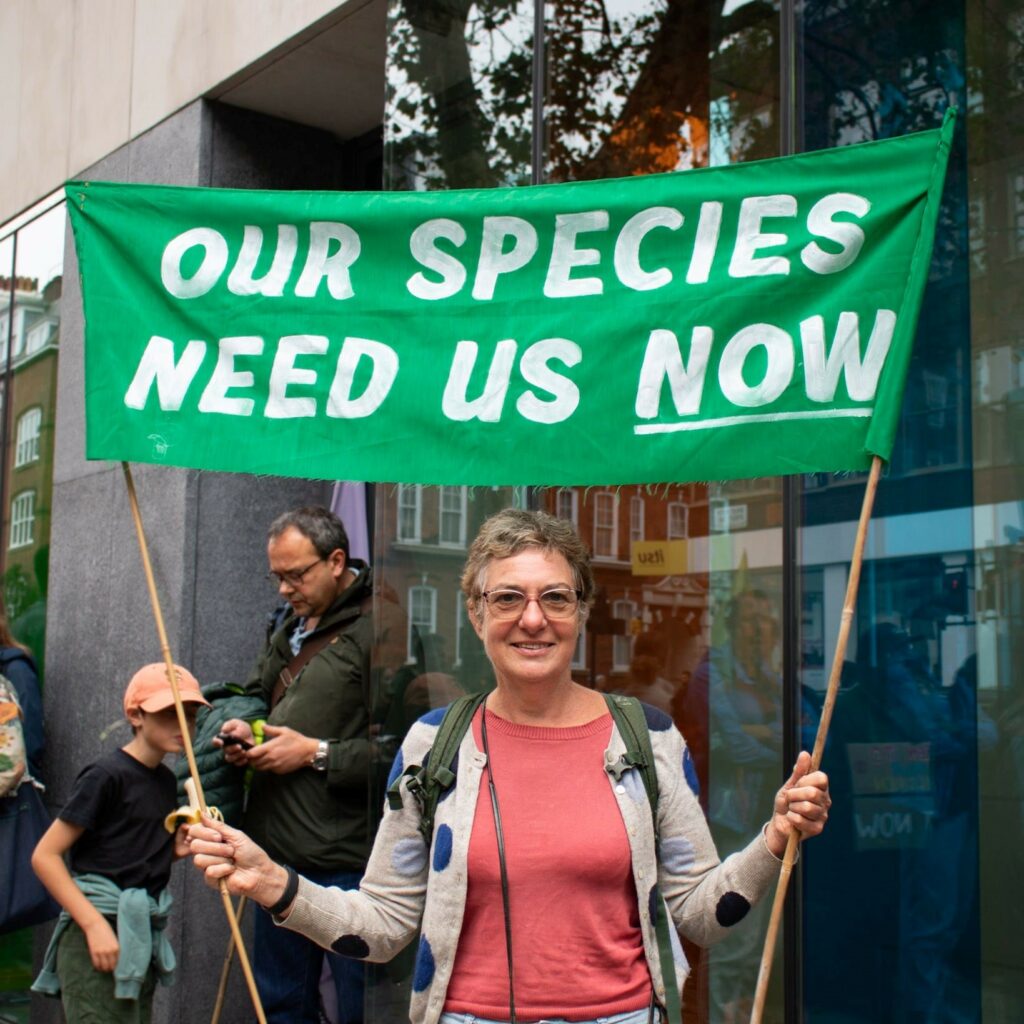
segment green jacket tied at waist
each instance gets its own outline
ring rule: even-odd
[[[118,961],[114,970],[115,994],[118,999],[138,999],[142,983],[152,962],[160,984],[169,985],[173,982],[176,959],[165,930],[172,902],[170,891],[164,888],[155,899],[144,889],[134,888],[123,890],[110,880],[95,873],[75,876],[75,883],[100,913],[108,917],[116,915],[116,928],[119,947]],[[31,987],[34,992],[54,996],[60,995],[60,983],[56,972],[57,948],[61,937],[73,920],[67,912],[62,910],[46,951],[41,971]]]

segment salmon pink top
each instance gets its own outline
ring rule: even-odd
[[[604,752],[610,740],[612,721],[609,713],[579,727],[553,728],[517,725],[486,711],[490,758],[480,789],[468,853],[468,893],[458,949],[444,1009],[504,1021],[510,1016],[504,919],[496,836],[486,772],[493,769],[506,848],[517,1018],[526,1021],[549,1017],[581,1020],[643,1008],[650,1002],[651,980],[644,955],[630,852],[624,824],[604,768]],[[479,713],[472,724],[478,748],[483,749]]]

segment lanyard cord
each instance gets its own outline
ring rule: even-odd
[[[514,993],[514,978],[509,891],[504,841],[498,798],[493,777],[493,768],[489,749],[486,719],[486,698],[482,707],[481,731],[484,753],[487,759],[488,783],[496,834],[504,916],[509,985],[509,1024],[517,1024]]]

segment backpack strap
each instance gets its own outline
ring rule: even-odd
[[[616,694],[604,694],[606,703],[627,749],[615,765],[610,766],[609,770],[618,781],[625,770],[638,768],[650,804],[656,843],[658,838],[658,822],[657,811],[659,796],[659,786],[649,731],[641,702],[637,698]]]
[[[486,698],[487,692],[460,696],[448,707],[440,724],[432,746],[423,759],[423,765],[409,765],[388,788],[387,797],[390,809],[397,810],[403,806],[401,786],[404,779],[407,790],[416,798],[421,812],[419,830],[428,846],[432,843],[435,810],[441,795],[454,784],[456,777],[452,767],[462,741],[478,708]]]
[[[641,702],[635,698],[616,694],[604,694],[607,705],[627,749],[618,762],[607,769],[618,780],[626,769],[635,768],[639,771],[650,805],[656,847],[659,839],[658,808],[659,787],[648,725]],[[680,994],[678,988],[667,915],[667,909],[659,891],[658,897],[654,902],[654,922],[662,977],[665,990],[665,1012],[669,1024],[680,1024],[682,1019]]]

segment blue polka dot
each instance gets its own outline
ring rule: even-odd
[[[351,958],[363,959],[369,956],[370,951],[367,942],[360,936],[352,934],[342,936],[333,942],[331,947],[334,952]]]
[[[657,732],[669,730],[673,724],[671,717],[664,712],[646,703],[641,702],[648,728],[651,731]]]
[[[660,845],[659,856],[660,863],[671,873],[675,875],[685,875],[692,867],[695,861],[695,852],[691,843],[683,837],[671,837],[662,841]]]
[[[700,784],[695,765],[688,747],[684,747],[682,767],[685,778],[689,787],[695,796],[699,797],[700,793]]]
[[[453,834],[451,828],[447,824],[443,824],[438,827],[434,838],[433,859],[433,867],[436,872],[442,871],[449,865],[453,846]]]
[[[725,893],[719,900],[715,911],[715,915],[718,922],[722,927],[730,927],[740,922],[746,916],[750,909],[750,904],[747,899],[738,893],[731,891]]]
[[[433,709],[420,717],[419,722],[431,726],[439,726],[447,711],[448,706]]]
[[[439,795],[438,802],[442,802],[447,799],[456,788],[457,780],[449,787],[441,791]],[[450,766],[451,772],[457,777],[458,773],[459,755],[457,752]]]
[[[429,987],[433,979],[435,971],[435,962],[429,942],[426,937],[421,936],[417,953],[412,986],[414,992],[423,992]]]
[[[395,757],[388,776],[387,784],[389,788],[404,770],[404,759],[402,750],[400,748]]]
[[[420,836],[403,838],[397,842],[393,848],[391,857],[392,865],[396,872],[405,877],[414,877],[420,874],[426,866],[427,860],[427,847]]]
[[[623,774],[621,778],[620,783],[625,789],[630,798],[637,803],[642,803],[647,802],[647,795],[639,772],[635,769],[631,769]]]

